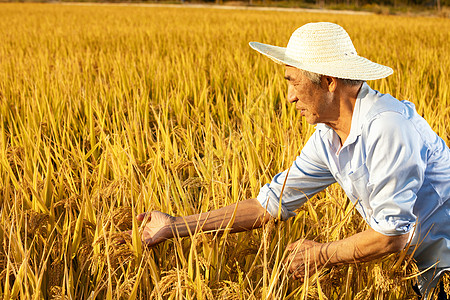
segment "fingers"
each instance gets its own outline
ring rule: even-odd
[[[151,216],[151,212],[145,212],[143,213],[142,213],[136,216],[136,219],[139,221],[143,221],[148,214],[148,217],[150,220]]]
[[[294,277],[295,279],[301,281],[299,282],[304,282],[305,277],[304,273],[300,272],[296,272],[296,276]]]
[[[285,258],[284,264],[287,271],[294,280],[298,280],[303,283],[305,279],[307,273],[309,277],[310,272],[308,267],[309,263],[305,260],[304,253],[298,253],[298,249],[299,245],[297,243],[290,244],[286,250],[290,251],[294,251]]]
[[[297,271],[297,267],[295,261],[294,263],[295,255],[291,254],[285,258],[284,263],[283,263],[287,271],[290,273],[295,277],[295,274],[293,274]]]
[[[296,271],[292,273],[292,277],[296,280],[299,280],[300,282],[304,282],[305,273],[299,270]]]
[[[307,269],[305,265],[301,264],[303,265],[298,266],[295,270],[290,269],[289,272],[294,280],[298,280],[302,283],[304,282],[306,277],[308,277],[313,274]]]
[[[301,282],[303,282],[305,278],[305,275],[307,271],[304,264],[302,263],[298,265],[295,265],[291,263],[292,264],[288,266],[288,271],[290,275],[294,280],[298,280]]]
[[[294,261],[295,256],[294,254],[290,254],[285,258],[284,263],[284,265],[288,267],[289,272],[291,272],[296,268],[292,268],[294,263],[293,261]]]
[[[296,246],[296,242],[289,244],[286,248],[287,251],[291,251],[294,250],[295,246]]]

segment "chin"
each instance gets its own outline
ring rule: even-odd
[[[306,122],[311,125],[315,125],[319,123],[317,119],[315,118],[311,118],[305,117]]]

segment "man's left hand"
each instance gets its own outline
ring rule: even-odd
[[[291,273],[294,279],[297,279],[303,282],[306,276],[310,277],[309,276],[313,274],[322,267],[325,263],[321,263],[319,257],[320,253],[320,249],[323,244],[312,241],[310,240],[302,239],[288,245],[286,250],[291,252],[285,260],[285,265],[287,266],[289,273]]]

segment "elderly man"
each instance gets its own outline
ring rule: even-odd
[[[295,215],[293,211],[301,206],[307,199],[335,182],[339,183],[369,226],[367,230],[341,240],[323,244],[307,240],[301,240],[288,246],[288,250],[294,250],[288,258],[290,271],[295,278],[301,279],[317,267],[368,261],[402,250],[410,240],[416,247],[414,256],[421,270],[433,267],[419,278],[419,288],[424,295],[435,286],[440,276],[450,267],[450,150],[445,143],[416,112],[413,104],[407,101],[399,101],[392,97],[372,90],[364,81],[384,78],[392,74],[392,69],[370,61],[358,55],[346,31],[338,25],[324,22],[305,24],[293,33],[286,48],[251,42],[249,46],[278,63],[285,65],[285,77],[288,82],[288,101],[296,106],[309,124],[317,124],[316,130],[289,169],[275,176],[271,183],[262,187],[257,198],[242,201],[220,209],[201,214],[182,217],[173,217],[156,211],[138,216],[142,220],[147,215],[148,222],[141,237],[151,246],[174,236],[188,236],[189,232],[219,230],[228,226],[234,232],[249,230],[260,227],[274,217],[284,220]]]

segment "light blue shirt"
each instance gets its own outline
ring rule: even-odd
[[[413,104],[407,101],[399,101],[390,95],[377,92],[364,83],[358,95],[353,112],[350,134],[341,148],[339,136],[331,128],[324,124],[318,124],[315,131],[289,169],[276,175],[270,183],[262,187],[257,198],[273,217],[285,219],[295,215],[293,211],[303,205],[306,200],[333,183],[338,182],[364,219],[376,231],[389,236],[404,234],[413,231],[412,244],[419,244],[414,256],[421,270],[436,263],[438,268],[450,267],[450,186],[450,150],[443,140],[434,132],[423,118],[418,115]]]

